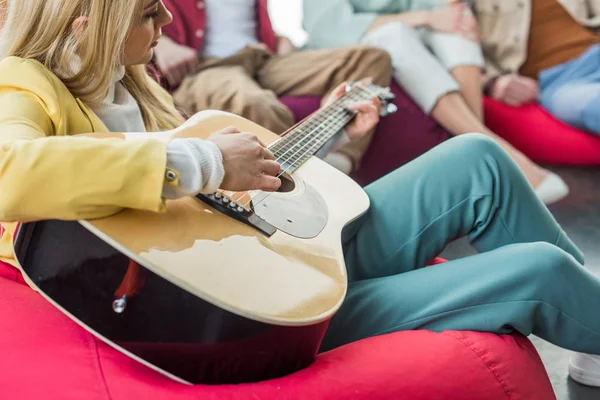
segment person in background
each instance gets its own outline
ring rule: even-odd
[[[474,0],[473,8],[481,26],[481,37],[486,64],[485,71],[485,92],[496,99],[513,106],[539,101],[542,106],[556,117],[573,126],[600,135],[600,0]],[[580,383],[600,387],[600,357],[577,353],[571,360],[569,367],[570,376]]]
[[[358,46],[332,51],[315,51],[299,52],[289,39],[276,35],[272,28],[267,9],[267,0],[164,0],[165,4],[173,14],[174,23],[164,29],[165,36],[156,48],[155,63],[171,88],[178,88],[173,92],[176,105],[189,115],[201,110],[210,109],[222,110],[243,116],[279,134],[295,124],[294,114],[277,98],[283,96],[326,95],[342,82],[359,80],[370,77],[375,85],[388,86],[391,79],[391,61],[385,52],[372,47]],[[327,155],[325,160],[347,174],[357,167],[372,138],[371,133],[360,140],[350,141]]]
[[[539,101],[542,106],[557,118],[572,126],[600,135],[600,70],[599,66],[600,52],[600,0],[474,0],[474,9],[481,26],[482,42],[486,64],[485,71],[484,91],[492,97],[513,106]]]
[[[560,177],[538,166],[508,143],[486,127],[483,122],[481,83],[481,69],[484,63],[479,44],[477,24],[467,5],[455,0],[330,0],[325,4],[320,0],[303,0],[304,25],[309,36],[308,47],[314,49],[328,49],[360,43],[376,46],[390,52],[395,70],[394,76],[398,82],[423,110],[428,113],[450,132],[456,135],[474,132],[480,132],[494,139],[507,151],[520,167],[540,198],[547,204],[557,201],[568,194],[568,188]]]

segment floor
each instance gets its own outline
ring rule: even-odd
[[[550,209],[564,229],[585,254],[587,266],[600,276],[600,192],[600,169],[551,168],[564,178],[571,190],[569,197],[556,204],[550,206]],[[600,400],[600,390],[587,387],[578,384],[568,378],[567,368],[570,352],[552,345],[538,338],[531,338],[542,358],[552,382],[558,400]],[[451,244],[444,253],[444,257],[451,259],[475,253],[466,241],[462,240]]]

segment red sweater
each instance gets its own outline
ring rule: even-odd
[[[173,15],[173,23],[163,28],[164,33],[171,39],[178,43],[201,51],[204,41],[204,36],[206,24],[206,12],[204,0],[163,0],[166,7]],[[267,4],[267,0],[257,0],[257,14],[258,30],[257,34],[260,41],[268,46],[272,51],[276,52],[277,42],[277,37],[272,27],[268,12]]]

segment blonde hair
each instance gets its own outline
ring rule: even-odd
[[[12,56],[36,60],[43,64],[61,79],[73,95],[88,104],[100,103],[108,94],[112,73],[122,62],[125,46],[129,33],[142,18],[142,8],[139,0],[7,0],[8,7],[5,24],[0,33],[0,58]],[[174,128],[184,122],[182,117],[154,83],[148,74],[145,65],[127,66],[123,83],[135,99],[140,107],[147,131],[155,131]],[[72,23],[80,16],[88,17],[86,29],[77,37]]]

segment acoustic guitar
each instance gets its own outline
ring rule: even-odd
[[[105,342],[142,363],[180,382],[213,384],[249,382],[281,376],[308,366],[317,353],[329,321],[341,305],[347,291],[347,279],[341,242],[341,230],[368,210],[369,200],[363,189],[346,175],[313,156],[356,115],[348,109],[349,103],[379,97],[384,104],[383,114],[395,111],[390,90],[372,85],[353,83],[339,100],[320,110],[280,136],[240,117],[223,112],[209,111],[196,114],[193,118],[202,122],[196,137],[207,138],[211,133],[232,125],[257,135],[274,154],[281,167],[282,188],[276,193],[225,191],[167,202],[164,214],[127,209],[107,218],[95,220],[69,221],[53,220],[20,224],[14,238],[15,257],[28,282],[56,307]],[[168,141],[182,136],[182,129],[152,135],[159,140]],[[112,133],[94,135],[100,137],[125,135]]]

